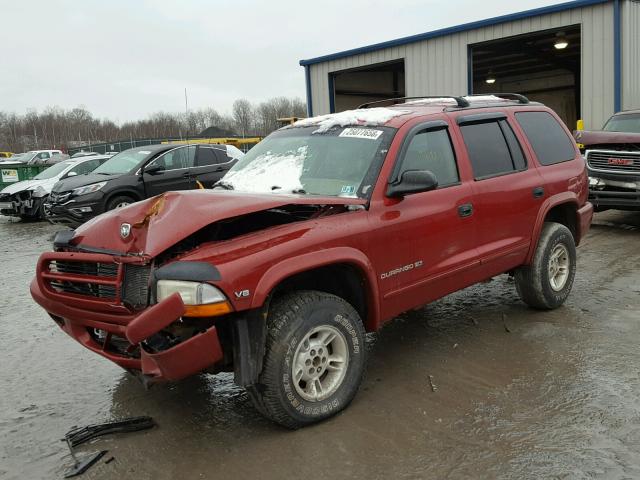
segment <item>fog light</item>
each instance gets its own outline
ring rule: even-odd
[[[72,211],[75,213],[88,213],[92,212],[92,207],[88,206],[84,206],[84,207],[73,208]]]

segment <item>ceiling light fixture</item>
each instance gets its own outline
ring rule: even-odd
[[[489,71],[485,80],[486,83],[489,84],[493,84],[496,82],[496,78],[495,77],[491,71]]]
[[[554,45],[555,49],[560,50],[565,49],[569,44],[568,40],[565,35],[564,32],[557,32],[556,37]]]

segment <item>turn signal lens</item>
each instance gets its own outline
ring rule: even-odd
[[[223,315],[232,312],[232,308],[229,302],[226,301],[218,303],[203,305],[185,305],[185,312],[184,316],[189,317],[210,317]]]

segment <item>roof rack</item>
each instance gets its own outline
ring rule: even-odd
[[[469,95],[466,97],[488,96],[493,96],[507,100],[513,100],[517,101],[521,104],[526,104],[530,103],[529,99],[525,96],[520,94],[514,93],[484,93],[480,94]]]
[[[405,100],[432,99],[452,99],[456,101],[458,107],[462,108],[469,107],[470,104],[465,98],[457,96],[451,96],[445,95],[443,96],[419,96],[403,97],[391,98],[370,102],[365,103],[358,106],[359,109],[364,108],[368,108],[373,105],[388,102],[393,102],[393,105]]]

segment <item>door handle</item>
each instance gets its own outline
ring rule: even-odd
[[[186,172],[182,174],[182,177],[185,178],[189,178],[191,176],[190,172]]]
[[[458,215],[463,218],[471,216],[473,213],[473,205],[469,203],[470,204],[464,204],[459,206],[458,209]]]
[[[544,196],[544,188],[542,187],[535,187],[532,192],[534,198],[540,198]]]

